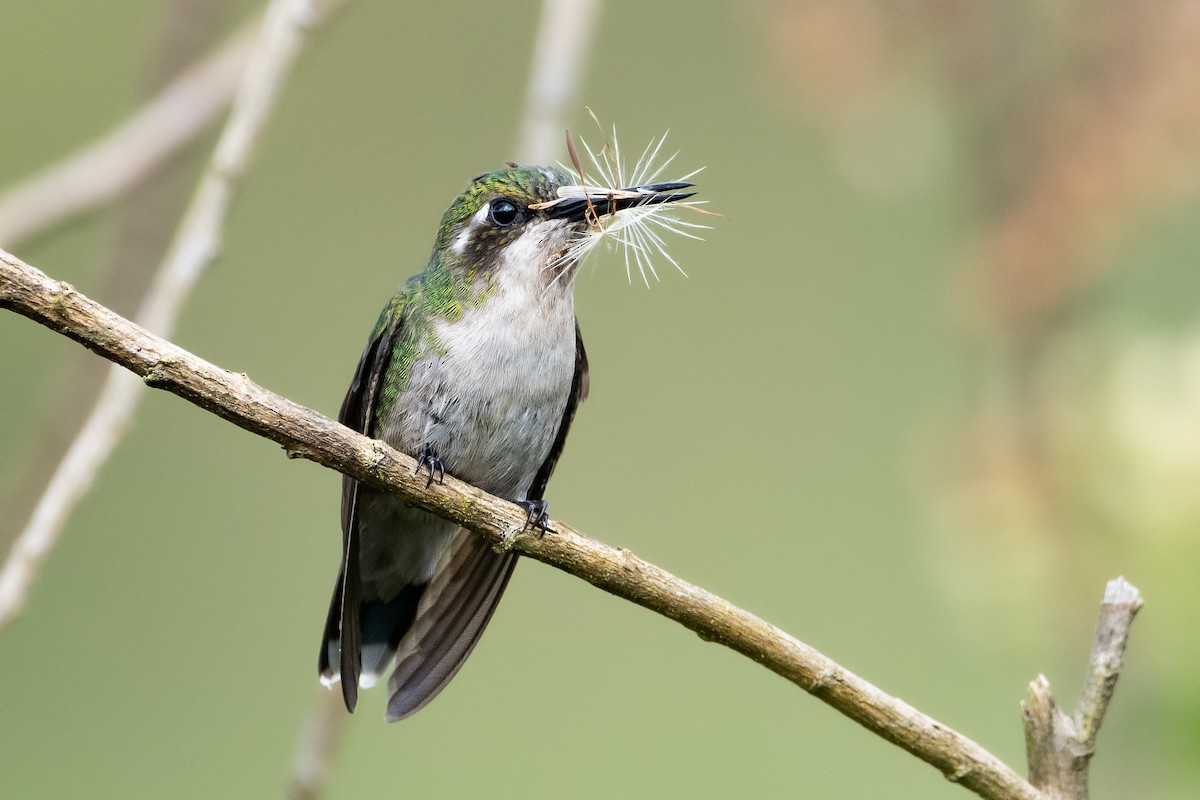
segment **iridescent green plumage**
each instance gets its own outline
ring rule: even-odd
[[[478,176],[444,214],[430,259],[425,270],[409,278],[383,310],[372,333],[373,341],[400,327],[404,329],[393,346],[389,366],[384,374],[375,419],[385,419],[391,414],[395,400],[408,385],[414,363],[423,355],[442,351],[432,321],[437,317],[452,322],[460,319],[466,307],[482,305],[492,291],[491,279],[497,255],[520,231],[504,228],[480,229],[460,254],[453,251],[452,243],[484,205],[497,196],[507,197],[524,206],[554,199],[556,187],[569,181],[560,171],[544,168],[515,167],[511,166]]]
[[[452,204],[444,214],[429,265],[447,252],[453,238],[465,222],[475,215],[490,199],[502,195],[510,198],[524,206],[555,199],[557,187],[570,182],[567,176],[558,169],[545,167],[524,167],[512,165],[504,168],[480,175],[473,180],[471,184]],[[492,234],[507,233],[511,235],[516,231],[505,229],[495,229]]]

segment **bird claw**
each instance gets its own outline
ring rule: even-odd
[[[426,486],[427,490],[432,485],[436,474],[438,483],[443,484],[445,475],[445,467],[443,462],[438,455],[427,444],[420,449],[417,457],[418,465],[413,474],[417,474],[423,469],[428,469],[428,478]]]
[[[527,511],[527,519],[522,531],[529,530],[540,531],[539,537],[551,531],[548,525],[549,519],[547,513],[548,503],[544,500],[524,500],[517,503]]]

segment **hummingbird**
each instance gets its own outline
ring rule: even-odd
[[[445,212],[426,268],[406,281],[383,309],[365,347],[340,410],[339,422],[415,457],[430,483],[449,474],[526,508],[527,526],[547,532],[545,492],[578,406],[589,394],[588,362],[574,310],[574,279],[581,259],[608,223],[691,197],[685,180],[611,189],[577,184],[559,167],[510,165],[475,177]],[[453,678],[480,638],[514,570],[516,555],[496,552],[478,536],[390,494],[344,476],[341,502],[342,556],[319,656],[320,679],[328,686],[339,681],[347,710],[354,711],[359,687],[372,686],[389,668],[387,720],[398,721],[424,707]]]

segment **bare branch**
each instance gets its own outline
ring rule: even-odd
[[[1132,621],[1143,603],[1139,591],[1121,576],[1108,582],[1102,603],[1087,675],[1074,716],[1068,716],[1058,708],[1045,675],[1040,675],[1029,685],[1029,697],[1023,708],[1030,781],[1049,797],[1064,800],[1088,800],[1088,768],[1095,749],[1096,737],[1116,685]]]
[[[320,690],[317,699],[302,729],[300,739],[293,758],[291,783],[286,794],[289,800],[314,800],[322,795],[332,763],[340,747],[348,717],[340,693]]]
[[[230,204],[249,163],[255,142],[272,110],[309,27],[316,21],[311,0],[273,0],[236,96],[233,109],[212,158],[164,260],[137,313],[139,324],[168,336],[195,283],[219,250],[221,228]],[[121,437],[139,401],[138,383],[115,366],[105,381],[86,423],[71,445],[39,501],[28,525],[18,536],[0,574],[0,629],[19,612],[32,581],[57,539],[60,530]],[[326,11],[340,0],[327,0],[322,6]]]
[[[99,140],[62,161],[40,171],[0,195],[0,242],[11,249],[19,242],[70,217],[118,196],[201,133],[231,102],[261,26],[258,18],[234,34],[222,47],[180,76],[135,114]]]
[[[566,109],[576,96],[598,24],[600,8],[598,0],[544,0],[537,40],[534,47],[534,61],[527,92],[521,132],[518,139],[517,158],[524,163],[541,163],[549,160],[558,149],[565,125]]]
[[[152,334],[0,250],[0,307],[11,309],[72,338],[141,376],[146,385],[167,390],[245,429],[281,444],[291,456],[309,459],[368,484],[397,493],[410,502],[482,535],[498,550],[517,552],[551,565],[674,620],[697,633],[703,640],[718,642],[750,658],[797,685],[870,730],[937,768],[943,775],[985,798],[1032,800],[1042,797],[1037,790],[980,745],[884,692],[788,634],[698,586],[694,586],[620,548],[609,547],[555,521],[548,536],[525,532],[526,510],[448,476],[443,483],[427,487],[412,458],[254,384],[248,377],[221,369]]]
[[[1093,752],[1097,733],[1115,689],[1116,682],[1123,663],[1123,657],[1133,620],[1143,603],[1139,590],[1120,576],[1108,583],[1102,603],[1087,675],[1075,715],[1075,723],[1085,745]]]

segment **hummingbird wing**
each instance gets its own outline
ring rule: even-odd
[[[349,711],[354,711],[362,666],[361,661],[360,589],[358,521],[359,507],[359,482],[343,475],[342,509],[343,551],[342,563],[326,623],[319,661],[320,675],[330,679],[336,674],[340,675],[343,698]],[[405,307],[399,295],[383,312],[370,341],[363,352],[339,413],[339,423],[373,438],[375,414],[385,371],[389,364],[394,347],[404,334]],[[331,662],[335,644],[340,654],[337,669]]]
[[[460,528],[454,535],[454,541],[421,599],[412,625],[401,641],[396,667],[389,681],[388,721],[397,721],[414,713],[434,698],[454,676],[473,649],[491,617],[515,566],[516,558],[512,553],[496,554],[485,539]],[[527,499],[542,500],[548,480],[563,449],[567,433],[578,406],[588,393],[588,365],[582,339],[576,322],[576,363],[569,394],[556,437],[546,460],[536,474],[527,494]]]
[[[453,542],[420,599],[413,622],[401,640],[397,656],[397,665],[389,680],[388,721],[394,722],[413,714],[434,698],[456,674],[477,643],[497,605],[516,563],[516,555],[511,553],[497,554],[485,539],[460,527],[453,535]]]

